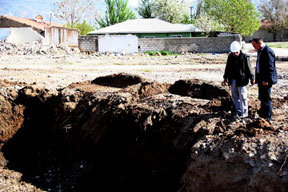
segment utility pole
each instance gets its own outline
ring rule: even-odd
[[[192,14],[193,8],[193,6],[188,7],[190,8],[190,18],[192,21],[193,12]]]
[[[50,11],[50,25],[51,27],[52,17],[52,13]]]

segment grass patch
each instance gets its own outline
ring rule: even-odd
[[[288,48],[288,42],[276,42],[272,43],[267,43],[269,47],[276,48]]]
[[[168,51],[162,50],[164,51],[148,51],[143,53],[150,55],[151,56],[158,56],[163,55],[161,56],[174,55],[178,55],[178,54],[174,52]]]

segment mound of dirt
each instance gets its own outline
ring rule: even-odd
[[[83,92],[97,92],[101,91],[112,92],[119,91],[121,88],[112,87],[108,86],[100,85],[91,83],[91,81],[85,81],[83,82],[79,82],[73,83],[69,85],[64,89],[68,90],[66,89],[72,89],[77,90]]]
[[[214,98],[226,97],[229,98],[230,94],[228,90],[224,87],[224,88],[217,85],[211,82],[202,80],[194,79],[192,80],[181,80],[177,81],[169,88],[169,92],[173,94],[176,94],[184,96],[190,96],[194,98],[208,99],[211,100]]]
[[[141,77],[137,75],[132,75],[124,73],[119,73],[121,74],[116,74],[100,77],[97,78],[92,81],[92,84],[96,84],[106,86],[120,88],[124,88],[128,86],[140,83],[146,81],[146,80]]]
[[[168,93],[168,89],[170,86],[170,84],[166,83],[148,82],[143,82],[138,84],[130,86],[126,88],[119,92],[127,92],[131,94],[132,94],[135,99],[141,99],[149,97],[154,95]]]
[[[181,80],[177,81],[169,88],[169,92],[173,94],[175,94],[183,96],[189,96],[195,98],[206,99],[211,100],[210,104],[210,107],[221,107],[221,109],[226,110],[230,110],[234,108],[230,92],[226,87],[221,87],[217,85],[212,82],[202,80],[194,79],[192,80]]]

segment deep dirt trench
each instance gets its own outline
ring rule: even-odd
[[[112,191],[116,190],[133,191],[240,191],[247,189],[251,191],[258,191],[265,182],[270,181],[270,188],[263,188],[259,191],[286,191],[288,180],[286,173],[287,165],[282,163],[285,159],[287,142],[278,138],[286,137],[285,124],[281,127],[272,127],[261,119],[255,117],[256,110],[255,106],[250,106],[250,120],[244,123],[234,120],[230,111],[232,105],[229,93],[226,89],[205,81],[195,80],[179,80],[172,85],[147,81],[141,77],[124,74],[118,74],[96,79],[92,81],[72,84],[66,88],[55,92],[34,86],[27,86],[15,91],[8,82],[2,82],[1,103],[1,150],[3,154],[1,164],[4,168],[22,173],[21,181],[31,184],[40,190],[51,191]]]

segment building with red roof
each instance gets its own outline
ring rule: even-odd
[[[11,28],[11,33],[7,39],[11,42],[16,43],[23,43],[35,40],[40,40],[46,44],[66,44],[69,46],[78,46],[78,41],[79,31],[78,29],[68,28],[56,23],[52,22],[44,21],[42,16],[40,15],[37,16],[36,19],[24,18],[4,15],[0,15],[0,28]]]

